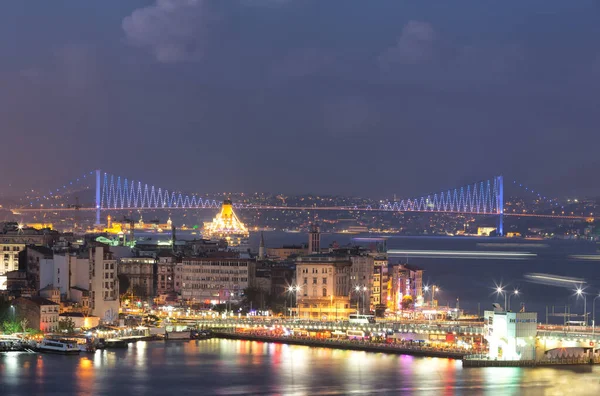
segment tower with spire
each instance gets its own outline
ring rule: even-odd
[[[258,256],[259,260],[264,260],[266,257],[266,251],[264,239],[264,235],[262,231],[261,230],[261,234],[260,243]]]

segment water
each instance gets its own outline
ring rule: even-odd
[[[600,366],[579,366],[572,369],[550,368],[463,368],[460,361],[437,358],[425,358],[255,342],[213,339],[201,341],[177,342],[138,342],[126,350],[100,351],[90,355],[73,356],[21,354],[0,356],[0,396],[59,395],[258,395],[389,395],[454,395],[596,395],[600,394]]]

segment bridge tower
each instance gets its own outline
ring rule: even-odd
[[[497,198],[496,196],[497,204],[497,215],[498,213],[497,234],[499,236],[504,236],[503,227],[503,211],[504,207],[503,192],[503,176],[497,176],[496,180],[498,188],[497,189]]]
[[[96,173],[96,186],[95,197],[96,219],[96,223],[94,223],[98,226],[100,225],[101,205],[101,170],[97,169],[95,173]]]

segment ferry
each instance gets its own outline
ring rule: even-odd
[[[49,339],[45,339],[40,343],[38,344],[37,349],[41,352],[47,353],[70,354],[80,354],[80,349],[76,342],[72,342],[61,340]]]

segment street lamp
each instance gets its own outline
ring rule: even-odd
[[[586,293],[584,293],[583,289],[579,288],[576,291],[576,293],[578,297],[583,296],[584,300],[584,319],[585,325],[587,328],[587,311],[586,307],[587,297]]]
[[[363,314],[364,314],[365,308],[365,297],[367,289],[367,287],[365,286],[363,286],[362,291],[363,292],[362,295],[363,302],[362,307]]]
[[[296,294],[299,290],[300,289],[299,286],[290,286],[288,287],[288,291],[290,294],[290,312],[293,319],[293,313],[292,309],[294,304],[293,303],[294,299],[293,298],[294,294]]]
[[[504,305],[504,309],[506,312],[507,308],[507,295],[504,290],[501,286],[497,286],[496,290],[496,294],[499,295],[503,295],[505,300]]]
[[[431,305],[433,308],[434,304],[434,301],[435,293],[440,291],[439,287],[435,286],[432,286],[431,301]]]
[[[519,295],[519,291],[520,290],[516,289],[509,295],[508,296],[508,309],[506,310],[510,311],[510,301],[512,296],[515,295],[513,296],[517,296]]]

